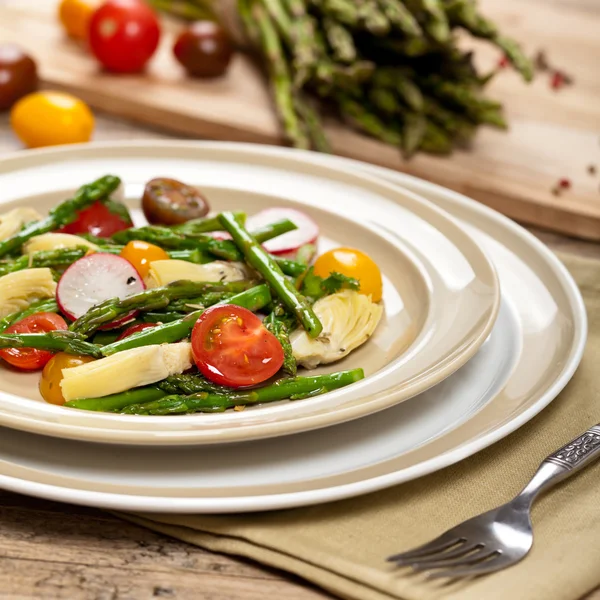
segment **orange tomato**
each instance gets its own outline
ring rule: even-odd
[[[59,19],[68,35],[73,38],[83,40],[87,38],[90,20],[91,16],[100,2],[92,0],[61,0],[58,13]]]
[[[13,130],[25,145],[31,148],[54,145],[85,142],[89,141],[94,127],[94,119],[91,111],[84,102],[69,94],[53,91],[44,91],[30,94],[20,99],[12,108],[10,118]]]
[[[143,241],[135,240],[127,243],[119,255],[129,261],[136,269],[142,278],[146,277],[149,271],[151,262],[161,260],[168,260],[169,256],[166,251],[159,247],[150,243]]]
[[[63,405],[65,402],[60,385],[63,378],[62,369],[74,367],[94,361],[95,359],[89,356],[81,356],[64,353],[58,353],[46,364],[42,372],[42,377],[40,381],[39,389],[42,396],[46,402],[57,405]]]
[[[329,251],[320,256],[314,263],[314,274],[324,278],[335,272],[357,279],[360,283],[360,293],[370,296],[375,303],[382,299],[382,278],[380,270],[376,263],[366,254],[356,249],[345,247],[341,247]]]

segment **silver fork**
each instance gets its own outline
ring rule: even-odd
[[[428,578],[457,578],[478,576],[504,569],[522,560],[529,552],[533,544],[533,533],[530,515],[531,506],[538,495],[591,463],[600,456],[600,423],[545,459],[524,489],[510,502],[470,519],[447,531],[433,541],[409,551],[391,556],[386,559],[400,566],[409,566],[416,571],[428,571]]]

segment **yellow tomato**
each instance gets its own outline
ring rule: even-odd
[[[64,353],[58,353],[46,364],[42,372],[42,376],[39,387],[42,397],[49,403],[62,406],[65,402],[60,385],[63,378],[62,369],[74,367],[91,362],[96,359],[89,356],[81,356]]]
[[[64,28],[68,35],[74,38],[83,40],[87,38],[90,18],[93,13],[98,6],[98,2],[93,0],[61,0],[59,7],[59,18]]]
[[[165,260],[169,259],[169,255],[161,248],[153,244],[142,241],[135,240],[128,243],[119,255],[129,261],[136,269],[142,278],[146,277],[149,271],[151,262],[161,260]]]
[[[94,126],[93,114],[84,102],[69,94],[52,91],[44,91],[27,95],[18,101],[12,108],[10,117],[13,130],[25,145],[31,148],[63,144],[86,142],[90,140]]]
[[[320,256],[315,262],[314,267],[315,274],[326,279],[332,272],[337,272],[349,277],[357,279],[360,283],[360,293],[370,296],[375,303],[382,299],[382,278],[380,270],[376,263],[366,254],[353,248],[341,247],[329,251]]]

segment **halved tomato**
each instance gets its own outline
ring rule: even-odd
[[[0,350],[0,357],[13,366],[19,369],[29,371],[37,370],[43,368],[48,361],[52,358],[53,353],[49,351],[29,348],[8,348]],[[27,317],[7,328],[4,333],[8,334],[15,333],[44,333],[56,330],[65,330],[68,328],[64,319],[59,315],[55,313],[39,313]]]
[[[138,323],[127,328],[117,337],[117,341],[124,339],[130,336],[146,329],[152,328],[158,326],[154,323]]]
[[[231,387],[241,387],[254,385],[263,382],[277,373],[283,364],[284,356],[283,348],[275,336],[265,328],[260,319],[249,310],[233,305],[219,305],[207,309],[198,319],[192,332],[191,341],[194,360],[198,368],[205,377],[216,383]]]
[[[116,207],[113,211],[101,201],[97,201],[86,209],[80,211],[76,220],[60,229],[60,232],[72,234],[88,233],[101,238],[108,238],[118,232],[128,228],[132,225],[131,220],[127,216],[126,208],[119,206],[114,202],[111,206]]]

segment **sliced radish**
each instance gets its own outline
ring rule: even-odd
[[[60,279],[57,288],[57,302],[62,312],[70,318],[74,320],[82,316],[93,306],[105,300],[116,297],[123,298],[143,291],[145,287],[142,278],[130,262],[119,256],[105,253],[96,253],[77,260],[67,269]],[[119,318],[118,322],[122,323],[132,318],[134,312]],[[112,322],[104,327],[109,328],[113,326]]]
[[[267,241],[263,243],[263,248],[270,253],[279,255],[293,253],[300,247],[306,244],[314,244],[319,234],[319,227],[309,216],[302,212],[291,208],[270,208],[262,211],[248,218],[246,224],[246,228],[251,231],[287,218],[296,225],[297,229]]]

